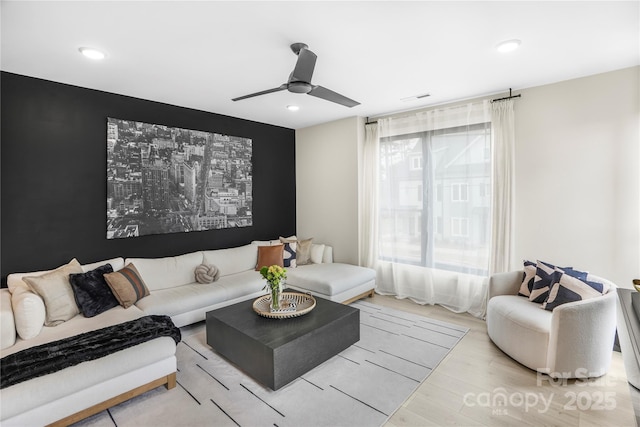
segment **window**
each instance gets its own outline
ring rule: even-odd
[[[468,201],[468,184],[464,183],[453,183],[451,189],[451,198],[452,202],[461,202]]]
[[[451,235],[455,237],[468,237],[468,229],[469,223],[468,218],[452,217],[451,220]]]
[[[471,274],[486,275],[488,270],[490,237],[490,197],[479,197],[480,192],[488,195],[490,183],[491,161],[486,155],[491,146],[490,122],[475,125],[421,132],[381,138],[380,147],[379,186],[380,190],[379,207],[378,257],[383,260]]]
[[[422,169],[422,158],[417,156],[413,156],[411,159],[411,170],[418,170]]]

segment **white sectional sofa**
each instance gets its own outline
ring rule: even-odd
[[[14,312],[11,303],[20,300],[22,292],[31,292],[22,277],[42,275],[47,271],[11,274],[7,280],[9,288],[0,290],[2,333],[0,356],[4,357],[32,347],[150,315],[167,315],[179,327],[204,320],[207,312],[217,308],[263,295],[264,280],[255,269],[258,255],[258,244],[250,244],[234,248],[194,252],[174,257],[156,258],[117,258],[81,266],[84,272],[109,262],[115,272],[130,264],[134,264],[150,293],[126,309],[120,306],[112,308],[94,317],[87,318],[80,314],[57,326],[44,326],[36,337],[23,340],[16,331],[20,332],[25,315],[33,319],[40,309],[37,296],[29,295],[31,303]],[[0,392],[0,421],[2,426],[23,425],[42,425],[58,422],[62,425],[77,421],[160,385],[170,388],[175,386],[176,360],[175,356],[176,344],[171,337],[160,337],[92,361],[86,362],[3,388]],[[371,269],[332,262],[332,247],[322,245],[321,258],[315,263],[288,269],[287,286],[341,303],[373,294],[375,286],[375,272]],[[195,282],[194,271],[201,264],[215,265],[219,270],[219,278],[212,283],[204,284]]]

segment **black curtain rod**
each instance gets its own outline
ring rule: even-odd
[[[491,103],[496,102],[502,101],[510,99],[517,98],[521,97],[521,94],[513,95],[512,94],[512,90],[513,89],[509,88],[509,96],[495,99],[491,100]],[[367,117],[366,120],[365,125],[378,123],[377,122],[376,120],[372,121],[369,121],[369,117]]]
[[[495,102],[506,100],[514,98],[518,98],[522,96],[520,95],[522,94],[512,95],[512,90],[513,89],[509,88],[509,95],[508,97],[504,97],[491,100],[492,103]]]

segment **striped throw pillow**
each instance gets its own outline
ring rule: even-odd
[[[150,294],[148,289],[137,270],[133,264],[129,264],[117,272],[105,274],[104,278],[111,289],[114,295],[122,307],[127,308],[134,304],[134,303]]]

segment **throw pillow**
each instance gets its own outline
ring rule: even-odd
[[[536,274],[536,263],[526,260],[524,260],[523,264],[524,268],[523,279],[521,286],[519,290],[518,295],[528,297],[530,296]]]
[[[113,272],[112,265],[108,263],[93,270],[79,274],[70,274],[69,280],[72,287],[77,305],[81,313],[86,317],[93,317],[118,305],[118,301],[115,297],[105,279],[103,274],[108,274]]]
[[[571,267],[557,267],[552,264],[538,260],[536,267],[536,274],[529,298],[532,302],[543,303],[548,298],[551,287],[552,286],[553,274],[557,272],[565,273],[577,278],[586,280],[587,273],[575,270]]]
[[[552,281],[553,283],[547,300],[543,303],[542,308],[551,311],[560,305],[575,301],[585,300],[601,296],[608,291],[608,286],[602,283],[585,280],[582,280],[569,274],[558,271],[553,274]]]
[[[312,244],[311,246],[310,255],[310,259],[312,263],[317,264],[321,264],[323,260],[323,257],[325,246],[324,244]]]
[[[212,264],[202,264],[197,266],[194,273],[195,274],[195,278],[198,283],[205,284],[211,283],[218,280],[220,272],[216,266]]]
[[[265,266],[277,265],[284,268],[283,254],[283,250],[284,244],[269,246],[258,246],[258,259],[255,270],[258,271]]]
[[[36,337],[41,331],[45,321],[46,315],[46,309],[42,298],[36,294],[21,287],[20,289],[15,289],[11,296],[11,301],[15,323],[16,331],[22,340],[27,340]]]
[[[297,265],[296,258],[296,254],[297,244],[295,241],[290,243],[284,243],[283,254],[283,266],[286,268],[295,268]]]
[[[79,312],[75,299],[73,291],[69,281],[69,274],[82,273],[82,268],[77,260],[73,259],[70,263],[40,276],[32,276],[24,277],[23,280],[43,299],[46,310],[45,326],[56,326],[76,316]]]
[[[122,307],[127,308],[134,304],[134,303],[150,294],[148,289],[134,265],[130,263],[120,270],[116,272],[105,274],[104,277],[114,295]]]
[[[312,238],[310,238],[305,240],[301,240],[297,242],[297,249],[296,254],[297,266],[310,264],[312,263],[311,258],[311,254]]]

